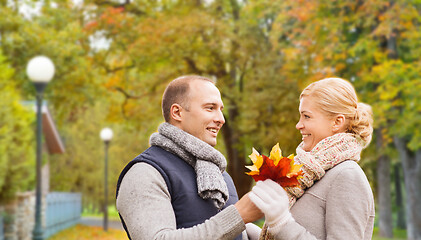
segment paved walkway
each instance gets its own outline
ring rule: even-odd
[[[80,224],[90,226],[99,226],[103,227],[103,218],[87,217],[82,217],[80,221]],[[120,221],[118,220],[110,220],[109,218],[108,223],[108,228],[111,229],[116,229],[125,231]]]

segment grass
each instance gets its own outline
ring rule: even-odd
[[[108,218],[111,220],[120,220],[117,209],[116,209],[115,205],[110,205],[112,206],[108,206]],[[88,209],[84,208],[81,216],[84,217],[102,218],[103,217],[103,213],[101,212],[97,212],[89,211]]]
[[[47,240],[76,240],[74,239],[81,240],[127,240],[128,238],[125,232],[121,230],[110,229],[106,232],[100,227],[86,226],[78,224],[72,227],[62,231],[52,236]]]
[[[404,229],[394,229],[393,232],[393,240],[405,240],[407,239],[406,230]],[[374,228],[373,236],[372,240],[389,240],[391,239],[379,237],[378,234],[378,228]]]

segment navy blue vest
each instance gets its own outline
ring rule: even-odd
[[[135,164],[140,162],[144,162],[149,164],[159,171],[165,181],[171,196],[171,201],[175,216],[177,229],[182,228],[188,228],[202,223],[218,213],[218,209],[214,205],[213,201],[209,199],[203,200],[198,194],[195,170],[186,162],[177,156],[157,146],[152,146],[128,163],[121,173],[117,184],[116,197],[117,197],[122,179],[130,168]],[[224,208],[237,202],[238,198],[234,183],[228,173],[224,172],[223,176],[229,191],[229,198]],[[130,240],[131,239],[125,224],[124,219],[120,216],[123,225]],[[234,239],[242,239],[240,235]]]

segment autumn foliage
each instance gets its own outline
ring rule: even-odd
[[[299,185],[298,179],[302,177],[302,173],[301,169],[302,165],[294,164],[294,157],[292,154],[287,157],[283,157],[281,150],[278,142],[272,149],[269,157],[259,154],[253,147],[253,152],[249,156],[253,163],[253,166],[245,166],[251,171],[245,174],[251,175],[255,181],[270,179],[278,183],[283,187],[291,187]]]
[[[76,239],[81,240],[123,240],[128,239],[126,234],[124,231],[115,229],[109,229],[105,232],[102,227],[92,226],[87,226],[78,224],[78,225],[72,227],[62,231],[52,236],[49,240],[72,240]]]

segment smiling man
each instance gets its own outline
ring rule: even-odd
[[[220,93],[212,80],[199,76],[185,76],[173,80],[167,87],[163,95],[162,104],[162,111],[165,121],[150,138],[150,147],[128,164],[123,170],[119,178],[117,186],[117,208],[124,227],[130,239],[213,239],[248,239],[246,232],[246,223],[254,221],[262,217],[262,213],[251,202],[247,195],[238,201],[238,197],[231,177],[225,172],[226,160],[222,154],[214,148],[217,141],[217,135],[225,121],[222,111],[223,105]],[[247,231],[252,233],[253,225],[247,224]]]

